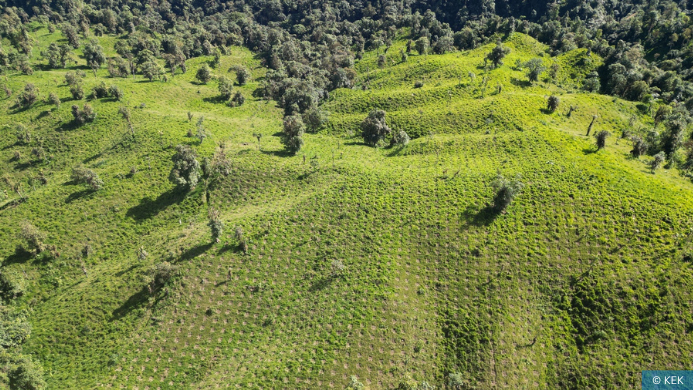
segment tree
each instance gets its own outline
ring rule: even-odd
[[[519,180],[519,176],[514,179],[509,180],[499,174],[498,175],[492,184],[495,191],[495,195],[493,201],[493,207],[495,211],[500,213],[505,211],[517,195],[519,195],[525,185]]]
[[[20,238],[24,242],[23,249],[28,252],[38,254],[42,252],[47,248],[44,242],[45,238],[44,234],[40,232],[38,228],[37,228],[28,221],[24,221],[21,225]]]
[[[663,135],[661,141],[661,150],[666,154],[667,158],[671,159],[673,155],[683,143],[684,134],[686,127],[686,125],[681,118],[675,118],[667,121],[667,131]]]
[[[8,376],[10,384],[10,389],[34,390],[42,390],[46,388],[46,384],[43,378],[43,369],[40,364],[35,363],[30,357],[22,355],[16,367],[8,373]]]
[[[200,81],[201,83],[206,84],[210,81],[212,77],[210,68],[209,67],[205,62],[198,70],[196,74],[196,79]]]
[[[377,64],[379,68],[384,68],[386,64],[386,57],[384,54],[380,54],[378,58]]]
[[[92,92],[93,98],[97,99],[102,98],[108,97],[108,89],[105,83],[106,82],[101,81],[100,83],[93,87]]]
[[[361,123],[362,136],[365,143],[374,147],[391,133],[391,131],[386,122],[386,112],[382,110],[372,110],[369,114]]]
[[[329,120],[329,113],[317,107],[310,107],[302,116],[303,121],[306,125],[308,132],[316,132],[320,130]]]
[[[658,152],[654,157],[650,165],[653,175],[657,169],[663,164],[666,159],[666,154],[663,152]]]
[[[423,36],[416,40],[414,45],[416,50],[419,54],[420,55],[426,55],[430,44],[428,38],[424,36]]]
[[[642,155],[647,151],[648,147],[646,143],[641,137],[637,136],[632,136],[631,141],[633,145],[633,147],[630,153],[634,158],[638,158]]]
[[[525,67],[527,68],[527,75],[530,82],[534,82],[538,81],[539,77],[546,69],[543,65],[542,60],[538,58],[534,58],[525,63]]]
[[[486,58],[492,62],[494,68],[503,65],[503,59],[510,53],[510,49],[502,45],[502,41],[498,40],[496,46],[492,50],[487,56]]]
[[[80,125],[88,122],[92,122],[96,117],[96,113],[93,109],[90,104],[85,104],[82,110],[80,110],[78,105],[74,105],[70,108],[75,122]]]
[[[206,130],[203,123],[204,119],[204,116],[202,116],[198,119],[197,126],[197,131],[196,136],[199,140],[200,144],[209,136],[209,134]]]
[[[224,100],[228,100],[231,98],[233,90],[233,83],[227,77],[223,76],[222,76],[217,79],[218,84],[218,88],[220,95]]]
[[[79,48],[80,43],[78,34],[75,28],[69,23],[64,23],[61,29],[63,34],[67,40],[70,45],[75,49]]]
[[[48,61],[50,67],[54,69],[61,68],[65,68],[67,61],[71,60],[72,56],[72,50],[69,46],[64,44],[59,46],[54,42],[49,45],[46,53],[46,57]]]
[[[586,136],[589,136],[593,128],[593,126],[597,118],[597,115],[593,115],[592,119],[588,128]]]
[[[84,98],[84,93],[81,85],[79,84],[75,84],[70,87],[70,92],[74,100],[80,100]]]
[[[393,144],[402,147],[406,146],[410,141],[410,137],[408,135],[404,130],[399,130],[401,131],[395,131],[395,133],[393,137]]]
[[[186,145],[178,145],[176,148],[176,152],[172,158],[174,165],[170,173],[169,178],[170,181],[177,185],[178,189],[190,190],[196,186],[200,177],[200,165],[196,158],[197,156],[196,152],[190,147]]]
[[[108,94],[117,101],[121,101],[123,99],[124,95],[123,91],[116,85],[111,85],[108,90]]]
[[[89,66],[97,68],[106,62],[106,57],[103,52],[103,48],[99,45],[98,40],[93,39],[86,43],[83,47],[82,51],[85,58]]]
[[[601,89],[601,85],[599,77],[599,75],[596,71],[590,73],[583,84],[583,89],[590,92],[597,92]]]
[[[606,145],[606,140],[611,134],[610,132],[603,130],[594,135],[594,136],[596,140],[597,150],[599,150],[603,149]]]
[[[60,98],[53,92],[52,91],[49,95],[49,103],[55,105],[57,110],[58,109],[59,109],[61,102]]]
[[[548,98],[547,103],[547,108],[551,113],[555,112],[558,108],[560,103],[560,101],[558,97],[554,95],[552,95]]]
[[[147,283],[147,286],[150,294],[154,293],[171,281],[178,273],[179,267],[168,262],[164,261],[164,262],[157,264],[149,269],[146,274],[144,279]]]
[[[302,147],[303,143],[302,136],[305,130],[304,124],[300,116],[296,115],[289,115],[284,118],[283,127],[282,142],[290,153],[296,154]]]
[[[100,190],[103,186],[103,181],[99,177],[97,173],[90,169],[80,165],[72,169],[71,177],[74,182],[80,184],[88,184],[94,191]]]
[[[251,73],[250,72],[246,67],[240,65],[235,67],[236,76],[238,85],[242,86],[247,84],[251,77]]]
[[[236,91],[236,92],[233,96],[226,104],[230,107],[238,107],[244,104],[245,100],[244,96],[240,91]]]
[[[22,92],[18,95],[17,100],[17,105],[23,108],[27,108],[37,101],[39,89],[35,87],[35,85],[31,83],[27,83],[24,88]]]
[[[208,220],[209,218],[208,225],[211,230],[212,240],[217,243],[220,242],[220,238],[223,232],[224,225],[220,218],[220,211],[214,208],[210,208],[208,215]]]
[[[152,81],[156,78],[156,79],[160,79],[164,72],[163,68],[155,61],[151,60],[153,61],[148,61],[144,62],[141,66],[141,70],[144,77]]]

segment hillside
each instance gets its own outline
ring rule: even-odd
[[[693,185],[674,169],[649,170],[650,157],[630,158],[631,143],[619,137],[628,126],[652,127],[654,120],[635,103],[579,90],[585,76],[601,64],[600,58],[579,48],[554,58],[546,55],[546,46],[518,32],[503,42],[511,51],[498,69],[484,69],[484,58],[495,45],[440,55],[410,55],[406,63],[399,60],[405,40],[394,41],[383,68],[378,67],[379,52],[367,52],[355,65],[359,88],[334,90],[322,107],[331,113],[328,125],[317,133],[304,135],[305,147],[294,157],[285,152],[280,140],[283,112],[276,102],[254,96],[267,71],[249,49],[233,46],[211,73],[233,77],[232,66],[242,64],[251,70],[252,80],[236,88],[247,98],[241,107],[227,107],[218,97],[217,82],[198,83],[194,72],[212,56],[187,60],[187,72],[160,82],[141,77],[111,78],[104,66],[94,75],[82,57],[74,67],[57,70],[37,68],[32,76],[10,71],[4,82],[14,93],[1,102],[0,162],[7,198],[0,202],[0,252],[3,273],[24,284],[25,293],[12,304],[26,311],[33,332],[21,349],[43,367],[47,389],[118,388],[143,389],[274,388],[345,388],[353,374],[371,390],[424,382],[442,389],[457,372],[476,388],[638,388],[641,369],[693,369],[691,271],[689,248],[693,211]],[[190,145],[202,159],[226,153],[229,173],[204,179],[189,194],[176,189],[169,179],[175,146]],[[85,93],[103,81],[124,90],[124,99],[101,98],[89,101],[97,114],[93,122],[76,126],[70,109],[74,102],[64,73],[83,69]],[[358,127],[372,109],[385,109],[389,126],[406,131],[413,140],[405,147],[375,148],[363,144]],[[494,194],[491,184],[499,173],[508,178],[519,176],[525,188],[503,214],[489,211]],[[56,256],[35,256],[17,249],[23,220],[39,228]],[[555,81],[527,82],[526,70],[514,66],[536,57],[561,64]],[[144,274],[165,261],[179,268],[167,287],[150,293]],[[72,169],[82,163],[104,181],[98,192],[71,180]],[[62,38],[36,22],[32,34],[38,43],[31,60],[39,63],[40,51]],[[40,100],[27,109],[14,108],[15,97],[29,81],[39,89]],[[595,130],[611,132],[606,148],[598,151],[585,132],[596,114]],[[219,243],[211,239],[207,214],[217,209],[226,228]],[[202,116],[208,139],[185,136]],[[115,52],[116,36],[98,37],[108,57]],[[32,137],[28,144],[17,143],[16,124],[23,124]],[[545,109],[549,95],[559,96],[560,108],[552,114]],[[44,101],[52,91],[63,101],[58,109]],[[118,110],[129,107],[133,131]],[[25,202],[7,185],[20,183]],[[241,226],[248,252],[234,233]],[[41,161],[31,152],[40,146],[46,153]],[[570,106],[579,107],[569,118],[565,113]]]

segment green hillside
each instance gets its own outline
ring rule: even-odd
[[[236,88],[247,98],[242,106],[231,108],[218,99],[217,81],[199,84],[194,72],[212,56],[187,60],[188,71],[163,82],[136,77],[111,78],[104,66],[94,75],[83,59],[67,70],[35,69],[34,75],[8,74],[3,81],[13,93],[1,102],[0,169],[5,197],[0,202],[0,256],[3,276],[23,285],[25,291],[12,305],[24,310],[33,330],[21,350],[41,365],[49,389],[346,388],[354,374],[368,389],[445,387],[460,372],[471,389],[639,388],[641,369],[693,369],[693,309],[690,247],[693,184],[674,169],[649,169],[650,156],[632,159],[630,141],[620,138],[624,129],[654,126],[648,111],[636,103],[580,90],[585,77],[603,62],[582,48],[551,58],[543,44],[517,32],[503,43],[512,50],[498,69],[485,68],[484,58],[495,45],[441,55],[412,55],[403,63],[399,54],[406,41],[396,41],[386,54],[386,65],[378,67],[379,52],[367,52],[356,64],[359,88],[335,90],[323,107],[331,116],[324,130],[304,136],[305,146],[295,157],[285,152],[280,140],[283,113],[275,102],[253,96],[267,72],[246,48],[234,47],[211,73],[235,77],[226,71],[239,63],[251,69],[252,81]],[[211,174],[186,194],[168,180],[178,144],[195,148],[200,162],[227,157],[228,175]],[[407,146],[372,148],[361,141],[359,125],[373,109],[386,110],[388,124],[413,138]],[[102,81],[125,92],[122,102],[111,98],[73,101],[64,73],[81,69],[86,73],[83,83],[85,94]],[[523,181],[524,189],[503,214],[492,211],[493,181],[498,174]],[[50,250],[38,257],[17,248],[25,220],[41,231]],[[533,84],[517,65],[536,57],[560,65],[554,81],[545,73]],[[178,268],[167,286],[150,292],[145,275],[163,261]],[[100,191],[72,181],[71,170],[82,163],[104,181]],[[27,109],[15,108],[16,97],[28,82],[38,87],[40,100]],[[33,62],[61,34],[36,27]],[[72,104],[93,106],[96,119],[80,126],[73,123]],[[225,227],[219,243],[211,239],[208,214],[217,209]],[[593,136],[584,136],[594,115],[598,115],[593,132],[610,131],[606,148],[597,151]],[[203,116],[208,139],[186,136]],[[19,123],[31,134],[30,142],[19,142],[15,132]],[[108,56],[119,37],[99,37]],[[561,99],[557,112],[545,110],[551,94]],[[63,101],[59,108],[45,102],[53,92]],[[133,131],[118,110],[129,108]],[[242,229],[247,252],[235,234],[236,226]]]

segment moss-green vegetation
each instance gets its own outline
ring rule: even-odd
[[[581,91],[582,82],[602,61],[580,49],[550,59],[543,45],[519,33],[502,44],[510,50],[499,67],[484,69],[484,59],[495,45],[442,55],[412,55],[400,64],[403,41],[394,42],[380,68],[378,52],[367,53],[357,64],[359,89],[337,89],[322,109],[330,112],[328,124],[319,132],[302,134],[303,147],[293,156],[282,145],[282,108],[252,95],[265,71],[249,51],[236,47],[220,58],[207,85],[196,80],[197,69],[214,57],[189,60],[186,73],[158,82],[141,77],[111,78],[104,66],[93,76],[82,57],[75,68],[8,74],[5,83],[15,92],[31,81],[39,91],[39,100],[26,109],[14,107],[15,97],[2,99],[0,161],[6,198],[0,202],[0,253],[3,283],[34,329],[20,350],[42,366],[49,389],[112,387],[177,389],[229,387],[260,388],[343,388],[353,379],[373,389],[424,381],[441,386],[458,372],[481,388],[636,388],[641,370],[660,368],[691,369],[691,263],[686,251],[691,228],[693,185],[674,170],[661,169],[653,176],[648,165],[652,158],[630,159],[631,144],[617,136],[631,123],[651,126],[653,120],[633,103]],[[102,82],[122,89],[121,103],[110,97],[90,100],[96,119],[76,125],[71,112],[72,98],[64,73],[83,67],[85,92]],[[412,141],[386,149],[364,145],[360,125],[372,110],[384,110],[392,133],[406,132]],[[177,144],[194,148],[203,173],[194,188],[179,188],[169,179]],[[233,108],[224,103],[214,78],[240,65],[250,70],[249,82],[232,88],[245,96],[245,103]],[[498,174],[521,181],[522,189],[502,211],[492,203],[498,192],[492,185]],[[553,79],[547,70],[533,83],[520,65],[540,56],[548,70],[554,61],[560,65]],[[34,253],[21,236],[25,220],[36,228],[47,251]],[[98,190],[72,180],[76,168],[93,171],[102,183]],[[584,135],[595,114],[594,130],[614,134],[598,152],[594,139]],[[36,29],[37,53],[61,36]],[[98,39],[109,57],[118,38],[103,37]],[[553,113],[546,110],[548,96],[560,97],[560,107]],[[55,93],[65,105],[48,103],[49,93]],[[200,122],[207,138],[188,137],[199,131]],[[34,148],[43,148],[45,158],[35,158]]]

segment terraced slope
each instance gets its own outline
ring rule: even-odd
[[[628,159],[628,143],[611,136],[606,149],[595,153],[594,140],[583,136],[594,113],[600,115],[595,128],[619,135],[631,120],[649,126],[652,121],[631,103],[577,91],[580,78],[601,62],[578,51],[559,59],[561,68],[555,84],[542,81],[531,85],[514,64],[542,54],[544,47],[519,33],[505,43],[513,50],[500,69],[483,70],[483,58],[491,47],[440,56],[410,56],[406,63],[398,63],[399,42],[389,50],[387,67],[377,68],[377,53],[369,53],[357,64],[360,80],[369,82],[370,90],[336,90],[324,107],[332,113],[327,130],[305,136],[305,148],[295,157],[285,155],[279,140],[281,109],[251,96],[264,72],[249,52],[235,47],[214,73],[221,74],[233,64],[242,63],[253,69],[253,82],[241,89],[248,100],[238,109],[216,102],[216,84],[197,85],[192,76],[203,59],[189,61],[188,72],[165,83],[131,79],[109,79],[105,70],[84,80],[87,87],[102,80],[126,90],[126,101],[94,100],[97,120],[81,127],[70,125],[70,104],[63,71],[38,71],[32,76],[9,75],[7,84],[16,92],[27,82],[34,82],[44,95],[56,91],[64,101],[58,111],[40,102],[24,112],[12,108],[12,98],[3,101],[5,131],[0,132],[0,165],[11,181],[22,182],[29,200],[15,205],[10,198],[0,205],[0,250],[4,271],[22,275],[28,291],[16,304],[29,310],[34,332],[23,349],[43,364],[50,388],[345,388],[353,374],[372,390],[425,381],[440,388],[458,371],[476,388],[637,388],[640,370],[654,368],[691,369],[691,269],[687,253],[693,212],[692,185],[671,169],[651,174],[644,161]],[[223,148],[231,163],[229,176],[203,182],[188,195],[176,192],[167,180],[176,144],[191,144],[203,158]],[[391,127],[405,130],[414,140],[404,148],[371,148],[361,143],[357,128],[369,110],[386,109]],[[22,220],[32,221],[61,252],[57,259],[43,261],[15,251]],[[504,214],[494,214],[487,206],[494,196],[490,184],[499,172],[508,178],[519,174],[526,188]],[[142,279],[148,268],[165,260],[179,267],[179,276],[166,288],[151,296]],[[95,170],[104,181],[104,189],[94,192],[70,181],[70,170],[80,162]],[[227,228],[220,243],[211,242],[207,219],[209,208],[218,209]],[[201,143],[185,136],[201,115],[212,136]],[[17,122],[26,125],[34,138],[30,146],[17,145],[12,129]],[[549,94],[559,95],[562,107],[552,115],[543,111]],[[122,104],[131,108],[135,139],[118,111]],[[50,158],[43,162],[32,161],[31,151],[40,141]],[[241,226],[248,244],[247,254],[234,236],[234,226]],[[29,184],[41,169],[48,179],[47,185]],[[37,29],[36,38],[47,42],[57,38]],[[94,250],[86,259],[79,254],[87,242]],[[333,272],[336,259],[346,265],[343,274]],[[570,104],[580,107],[569,118],[564,114]],[[138,248],[144,248],[149,255],[138,259]],[[259,146],[253,133],[263,133]],[[12,162],[15,150],[23,157]]]

